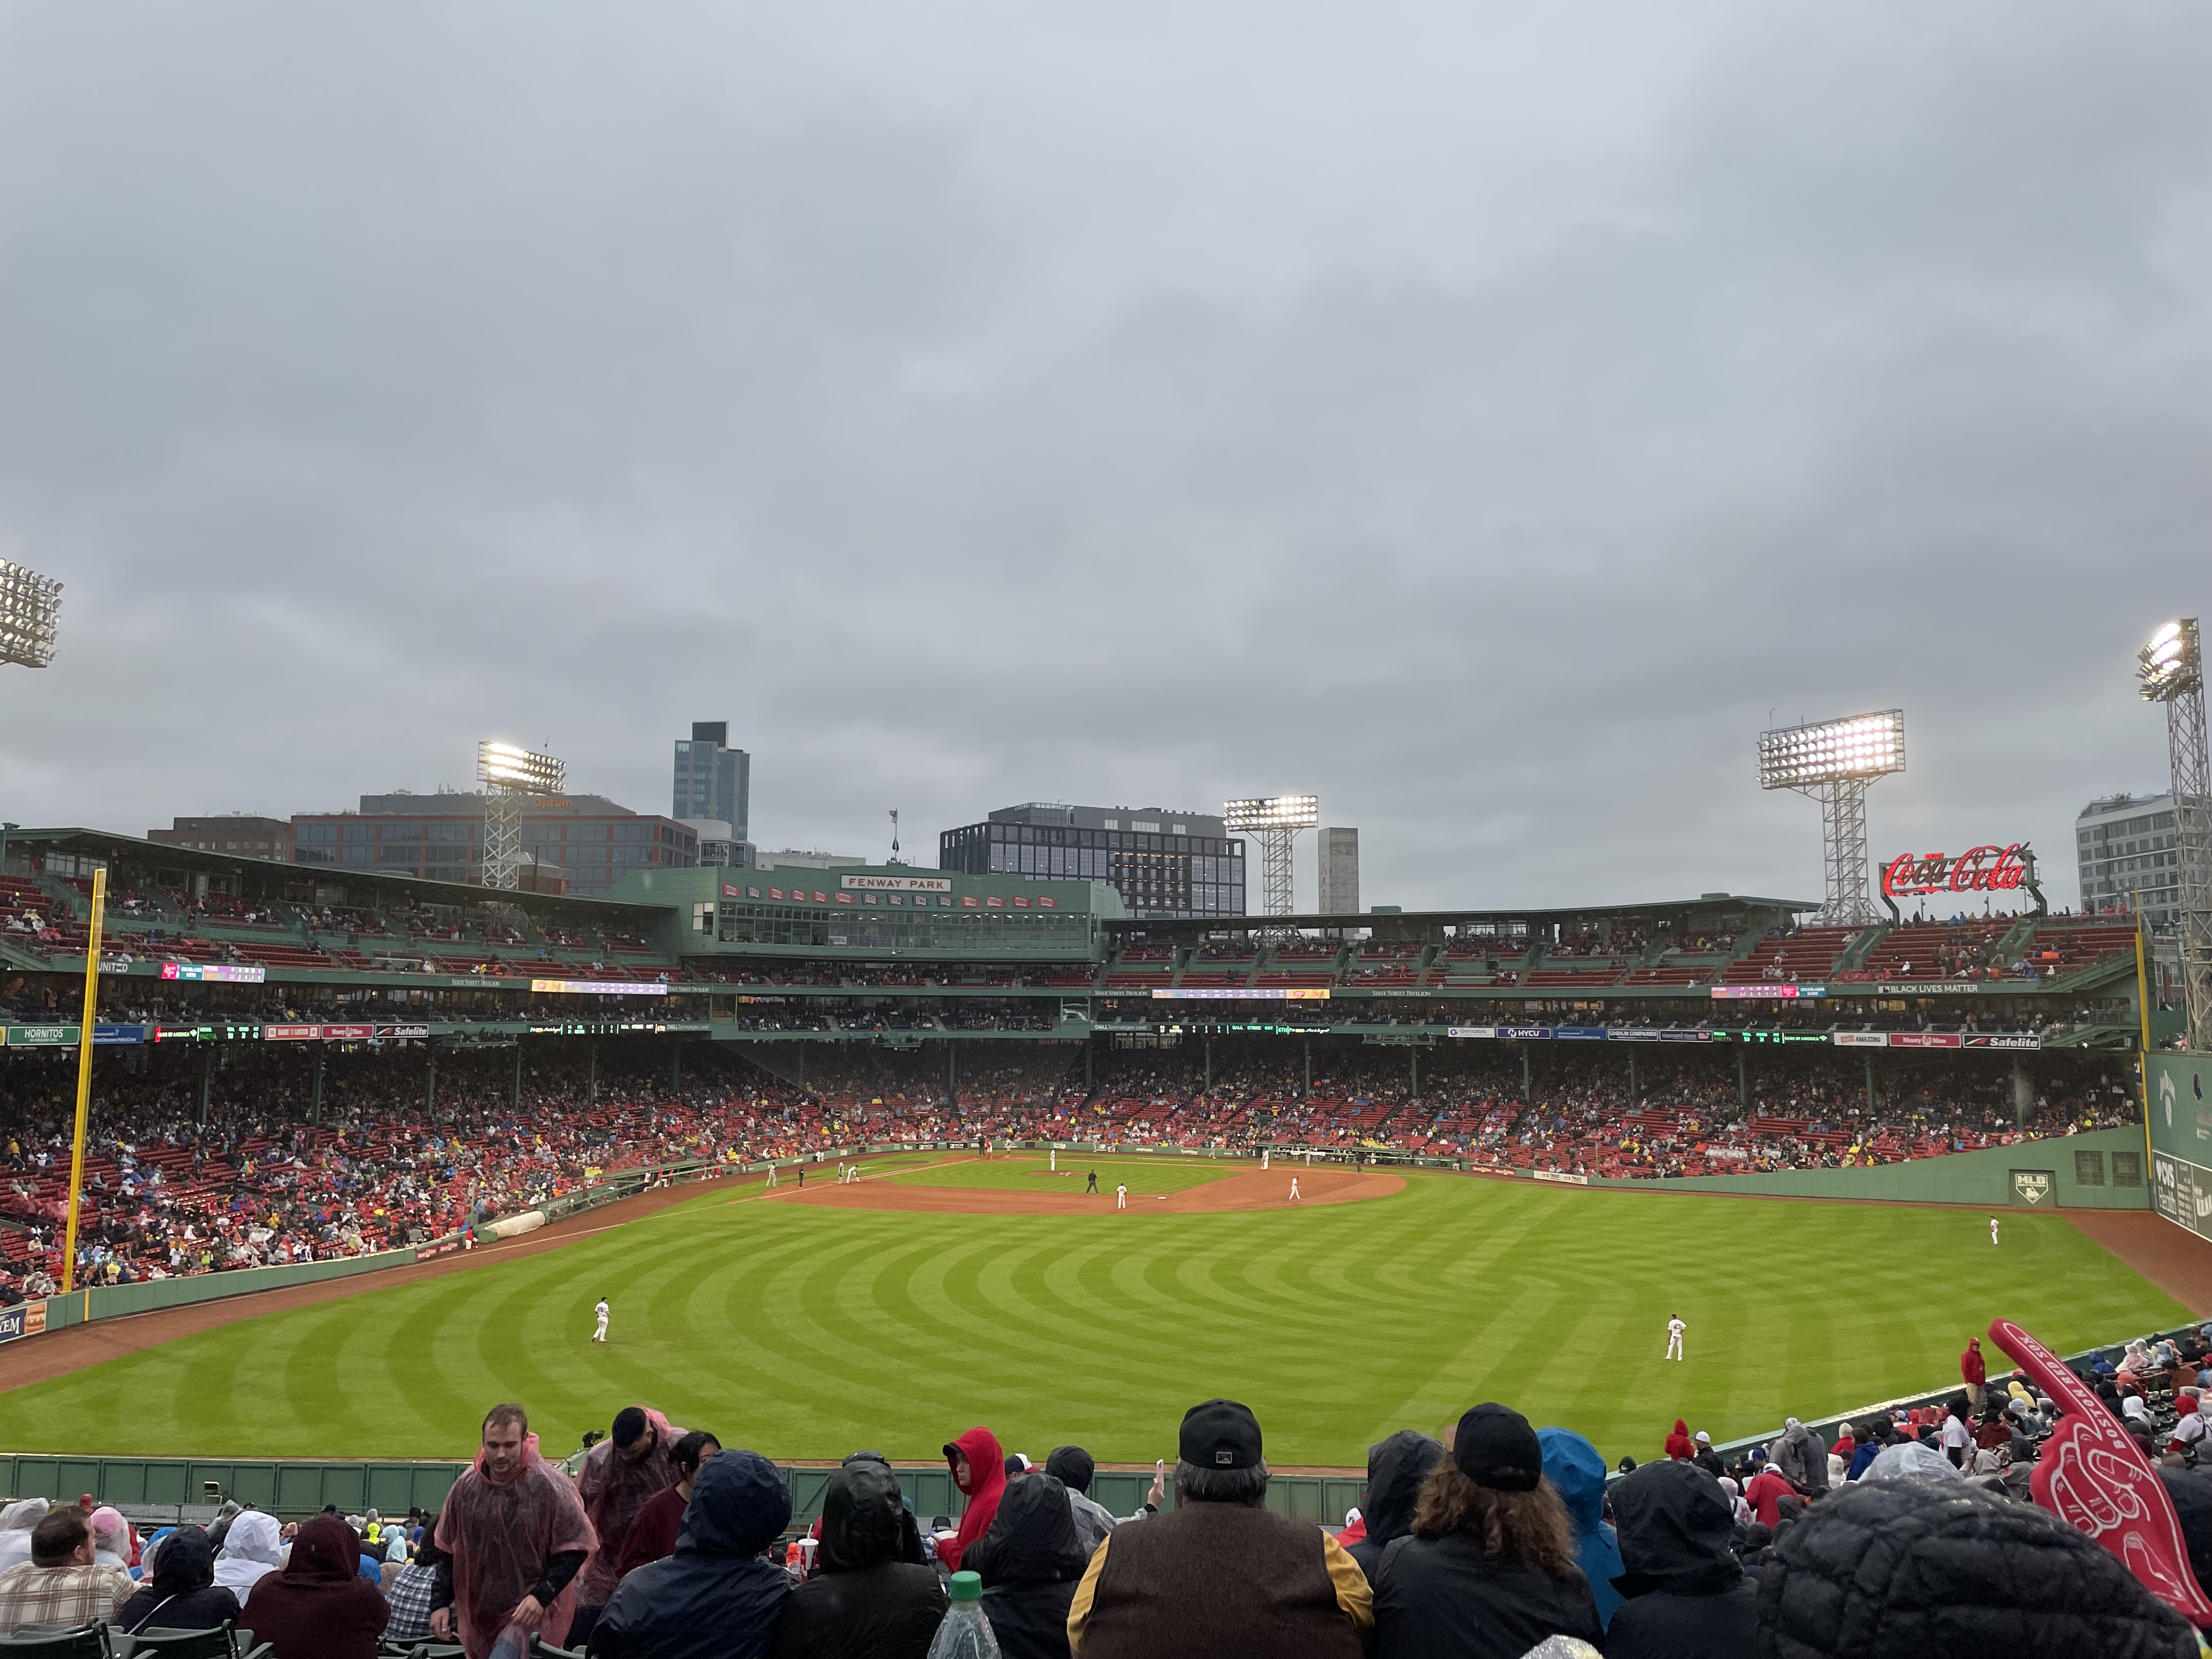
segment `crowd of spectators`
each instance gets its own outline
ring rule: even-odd
[[[473,1659],[551,1650],[606,1659],[911,1658],[994,1650],[1009,1659],[1211,1659],[1262,1652],[1348,1659],[2184,1659],[2201,1652],[2179,1572],[2212,1583],[2212,1467],[2195,1467],[2206,1435],[2197,1377],[2212,1361],[2199,1330],[2076,1365],[2081,1410],[2106,1413],[2135,1446],[2106,1453],[2096,1493],[2033,1480],[2063,1407],[2021,1377],[1990,1378],[1977,1342],[1960,1358],[1962,1391],[1934,1407],[1877,1412],[1823,1432],[1799,1421],[1728,1458],[1680,1418],[1647,1459],[1607,1457],[1585,1437],[1484,1401],[1435,1436],[1406,1427],[1370,1445],[1360,1505],[1322,1526],[1268,1509],[1264,1431],[1249,1407],[1224,1398],[1194,1405],[1176,1429],[1177,1459],[1133,1515],[1118,1518],[1089,1496],[1097,1464],[1076,1443],[1034,1463],[981,1425],[949,1436],[940,1451],[963,1503],[958,1516],[915,1514],[884,1452],[854,1450],[828,1480],[817,1521],[796,1526],[789,1483],[769,1458],[632,1403],[566,1468],[544,1456],[521,1404],[487,1411],[475,1455],[434,1515],[324,1514],[295,1522],[227,1504],[213,1523],[137,1533],[116,1510],[28,1498],[0,1509],[0,1628],[110,1624],[127,1632],[240,1626],[283,1659],[369,1659],[450,1641]],[[2187,1561],[2094,1540],[2078,1514],[2148,1516],[2162,1484]]]
[[[507,1049],[334,1053],[325,1058],[319,1105],[313,1057],[289,1047],[238,1045],[210,1072],[195,1053],[158,1050],[102,1063],[88,1144],[77,1282],[101,1284],[349,1255],[446,1237],[495,1217],[539,1207],[626,1170],[702,1162],[725,1167],[817,1156],[855,1146],[1035,1139],[1212,1149],[1311,1148],[1335,1156],[1431,1156],[1488,1168],[1631,1177],[1767,1171],[1886,1163],[2132,1121],[2137,1109],[2126,1076],[2100,1056],[2041,1055],[2032,1101],[2017,1099],[2008,1062],[1960,1058],[1882,1068],[1874,1103],[1848,1055],[1784,1049],[1757,1054],[1742,1095],[1734,1073],[1706,1054],[1644,1055],[1633,1085],[1619,1056],[1562,1053],[1528,1080],[1498,1051],[1458,1048],[1407,1059],[1369,1047],[1317,1049],[1310,1079],[1279,1044],[1223,1042],[1211,1062],[1200,1044],[1115,1050],[1087,1085],[1078,1048],[1054,1043],[994,1045],[982,1061],[920,1048],[844,1048],[769,1072],[708,1043],[681,1050],[640,1038],[586,1055],[580,1042]],[[0,1303],[40,1295],[58,1279],[74,1099],[69,1055],[10,1060],[11,1094],[0,1106]]]

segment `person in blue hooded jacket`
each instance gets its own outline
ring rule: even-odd
[[[783,1568],[763,1559],[763,1553],[781,1534],[793,1513],[790,1496],[775,1464],[754,1451],[726,1449],[702,1463],[672,1556],[636,1569],[622,1580],[592,1633],[587,1651],[595,1659],[748,1659],[764,1653],[792,1584]]]
[[[1613,1527],[1604,1520],[1607,1470],[1601,1456],[1586,1437],[1560,1427],[1547,1427],[1538,1431],[1545,1475],[1561,1495],[1574,1524],[1577,1563],[1591,1585],[1601,1625],[1609,1625],[1614,1611],[1624,1599],[1611,1581],[1625,1571]]]

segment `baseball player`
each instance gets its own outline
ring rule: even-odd
[[[591,1340],[599,1343],[606,1343],[611,1306],[603,1295],[595,1306],[596,1329]]]
[[[1679,1361],[1684,1360],[1683,1340],[1686,1326],[1678,1316],[1671,1316],[1667,1326],[1668,1340],[1665,1359]]]

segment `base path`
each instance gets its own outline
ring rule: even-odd
[[[1388,1196],[1403,1189],[1403,1177],[1381,1170],[1318,1167],[1243,1172],[1167,1195],[1130,1195],[1127,1214],[1187,1214],[1291,1209],[1310,1205],[1345,1204]],[[883,1180],[779,1189],[764,1196],[765,1202],[915,1213],[1055,1216],[1115,1213],[1115,1196],[1110,1188],[1097,1194],[1049,1193],[966,1187],[896,1184]],[[1291,1175],[1297,1175],[1301,1197],[1294,1203],[1288,1195]]]
[[[2147,1210],[2104,1210],[2080,1208],[2060,1212],[2072,1225],[2199,1316],[2212,1313],[2212,1243]]]

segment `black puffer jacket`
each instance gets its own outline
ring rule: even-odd
[[[1409,1533],[1419,1494],[1431,1468],[1446,1455],[1446,1449],[1436,1440],[1413,1430],[1400,1431],[1370,1448],[1367,1492],[1361,1513],[1366,1527],[1365,1536],[1347,1549],[1372,1583],[1378,1571],[1382,1556],[1389,1543]]]
[[[1761,1653],[1775,1659],[2190,1659],[2198,1650],[2191,1627],[2142,1588],[2116,1557],[2053,1516],[1956,1484],[1902,1479],[1858,1483],[1821,1501],[1779,1539],[1759,1585]]]
[[[2160,1474],[2179,1522],[2193,1571],[2201,1587],[2212,1585],[2212,1468],[2161,1469]]]
[[[925,1659],[948,1605],[936,1571],[925,1564],[915,1519],[903,1504],[898,1482],[888,1467],[861,1460],[847,1465],[831,1478],[825,1491],[818,1574],[785,1599],[769,1650],[771,1659]]]
[[[1074,1592],[1087,1567],[1090,1555],[1081,1547],[1064,1486],[1049,1474],[1030,1473],[1008,1483],[989,1530],[969,1549],[963,1564],[980,1574],[984,1588],[981,1604],[1005,1659],[1068,1659],[1067,1620]]]
[[[1757,1589],[1731,1552],[1734,1528],[1730,1504],[1716,1480],[1692,1462],[1648,1463],[1615,1484],[1610,1494],[1619,1547],[1626,1571],[1613,1582],[1627,1599],[1614,1613],[1604,1645],[1608,1659],[1750,1659],[1756,1651]]]
[[[791,1499],[776,1466],[750,1450],[726,1449],[701,1464],[674,1554],[635,1570],[623,1580],[590,1635],[587,1652],[595,1659],[749,1659],[764,1653],[791,1583],[782,1568],[760,1559],[791,1518]]]

